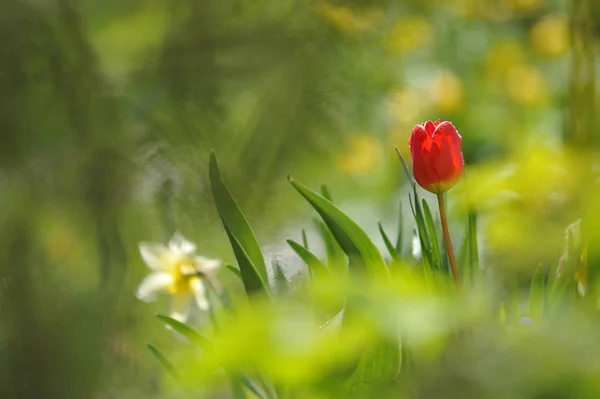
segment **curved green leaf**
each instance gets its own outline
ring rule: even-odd
[[[366,233],[351,219],[347,215],[325,198],[302,184],[289,177],[290,182],[296,189],[313,207],[318,212],[337,241],[349,258],[351,268],[364,268],[371,273],[381,275],[390,275],[383,258],[377,248],[372,242]]]
[[[265,262],[258,242],[247,220],[239,207],[229,192],[222,179],[219,170],[215,154],[213,152],[210,157],[209,172],[210,183],[214,201],[216,207],[230,241],[240,269],[241,275],[246,291],[249,295],[258,292],[262,292],[268,295],[269,290],[268,285],[268,279]]]
[[[296,253],[307,265],[312,275],[313,274],[324,273],[328,273],[329,271],[328,267],[319,259],[311,252],[303,246],[296,242],[288,238],[287,242],[290,246]]]

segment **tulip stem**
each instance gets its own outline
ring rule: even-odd
[[[437,196],[443,233],[444,242],[446,247],[449,261],[451,268],[452,274],[459,290],[460,290],[462,286],[458,269],[457,267],[453,249],[449,234],[444,198],[444,193],[438,193]]]

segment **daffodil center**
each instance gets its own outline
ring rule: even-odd
[[[197,271],[191,262],[187,260],[182,261],[177,263],[173,268],[171,272],[173,278],[173,282],[169,288],[170,294],[181,293],[185,293],[190,291],[190,279],[193,277],[197,277]]]

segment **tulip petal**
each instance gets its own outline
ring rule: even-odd
[[[139,245],[139,250],[142,257],[144,261],[151,270],[168,270],[172,262],[172,255],[167,247],[162,244],[158,243],[150,242],[140,242]]]
[[[438,149],[433,164],[439,179],[442,183],[448,183],[452,184],[459,180],[462,175],[464,163],[463,156],[460,148],[462,139],[455,127],[449,122],[442,122],[437,128],[434,134],[433,139]]]
[[[180,255],[188,255],[193,254],[196,250],[196,245],[186,239],[183,235],[178,232],[176,232],[171,239],[168,245],[170,250],[174,253]]]
[[[137,298],[146,302],[155,301],[158,294],[168,292],[169,288],[174,284],[174,277],[170,273],[164,272],[156,272],[147,276],[139,285],[136,294]]]
[[[191,297],[189,292],[178,292],[172,296],[171,303],[171,308],[170,317],[181,322],[185,322],[189,316],[190,304]]]
[[[435,130],[436,126],[437,125],[430,121],[428,121],[424,123],[424,128],[428,135],[431,136],[432,136]]]
[[[190,280],[190,287],[193,294],[195,298],[197,304],[200,309],[205,311],[209,309],[209,303],[207,297],[206,288],[200,278],[194,278]]]

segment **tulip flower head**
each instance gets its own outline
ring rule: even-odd
[[[435,122],[428,121],[414,127],[408,143],[410,147],[414,177],[418,184],[426,190],[436,194],[442,194],[454,186],[462,177],[464,169],[464,159],[461,150],[462,139],[457,130],[450,122],[439,120]]]
[[[189,314],[190,304],[194,298],[199,309],[208,311],[209,305],[206,294],[206,288],[205,284],[213,279],[212,273],[221,265],[220,261],[206,258],[195,254],[196,246],[187,240],[180,233],[176,233],[167,246],[160,243],[143,242],[138,245],[143,259],[152,272],[140,284],[137,291],[137,298],[147,302],[156,300],[157,294],[166,293],[172,296],[170,317],[185,323]]]

